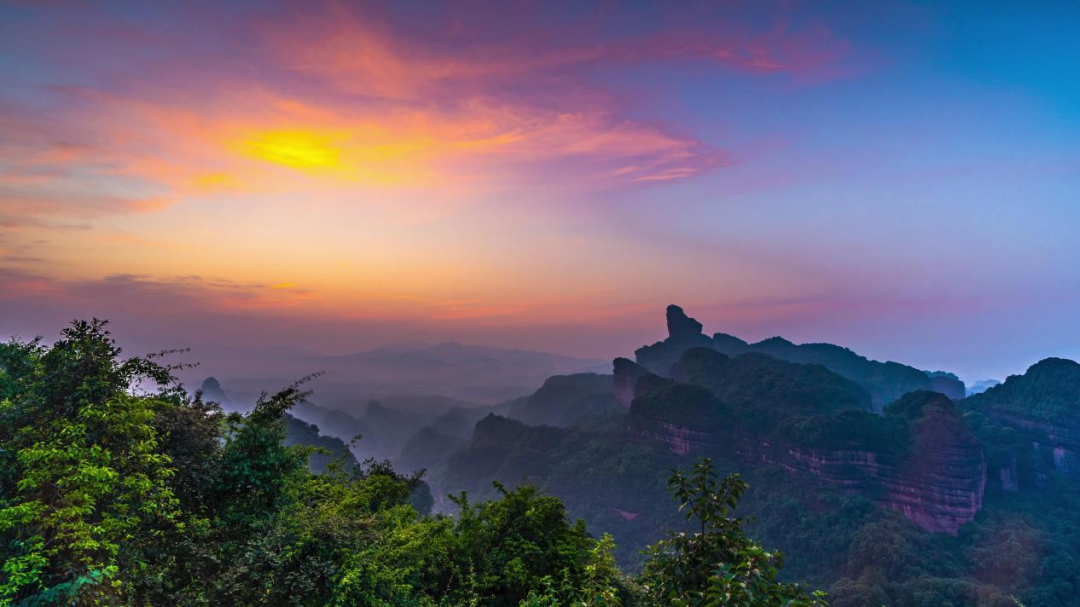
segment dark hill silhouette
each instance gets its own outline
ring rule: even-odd
[[[908,392],[924,390],[939,391],[952,398],[963,398],[965,394],[963,382],[948,376],[935,376],[910,366],[894,362],[882,362],[871,360],[843,347],[825,343],[795,344],[781,337],[774,337],[755,343],[749,343],[729,334],[717,333],[710,337],[702,334],[702,324],[687,316],[680,306],[671,305],[666,310],[669,334],[667,339],[639,349],[635,352],[638,363],[660,376],[669,376],[673,365],[686,350],[695,347],[706,347],[731,356],[755,352],[765,354],[777,359],[804,364],[818,364],[860,385],[870,394],[874,407],[879,410],[886,404]]]

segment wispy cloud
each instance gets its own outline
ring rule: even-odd
[[[381,11],[335,3],[303,4],[251,18],[203,6],[189,11],[242,41],[222,50],[219,66],[198,55],[200,32],[190,28],[161,29],[159,21],[120,20],[113,14],[60,5],[49,18],[37,22],[50,46],[27,43],[25,59],[48,64],[57,81],[42,85],[27,82],[19,95],[0,100],[0,213],[9,217],[91,217],[151,211],[216,194],[406,191],[414,195],[412,206],[445,205],[484,194],[560,185],[564,195],[686,179],[732,162],[722,142],[705,142],[689,134],[626,114],[619,99],[590,75],[605,67],[653,61],[706,61],[748,72],[805,75],[827,71],[848,53],[848,45],[819,25],[796,30],[776,20],[758,31],[736,28],[715,19],[705,25],[590,43],[556,40],[543,43],[543,28],[488,42],[461,45],[449,27],[440,38],[393,24]],[[192,15],[161,8],[159,17],[190,25]],[[603,24],[590,33],[604,40]]]

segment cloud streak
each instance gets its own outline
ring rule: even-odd
[[[805,75],[828,70],[848,54],[848,45],[819,26],[796,31],[778,21],[759,31],[738,30],[718,21],[710,27],[650,33],[593,44],[538,41],[547,34],[526,29],[496,41],[463,45],[450,34],[426,38],[394,25],[377,9],[330,4],[292,6],[245,21],[211,7],[192,8],[200,22],[225,22],[215,27],[246,42],[229,45],[220,65],[206,65],[197,53],[199,33],[179,34],[191,15],[160,10],[151,20],[120,21],[103,12],[62,5],[48,9],[35,39],[50,39],[52,47],[26,43],[27,61],[47,62],[59,83],[33,84],[0,105],[0,213],[8,217],[91,217],[151,211],[224,192],[231,195],[406,192],[413,207],[457,206],[480,195],[560,185],[564,197],[641,185],[683,180],[731,163],[734,155],[716,144],[625,113],[620,100],[592,77],[597,70],[634,63],[704,61],[748,72]],[[177,29],[162,29],[168,19],[177,19]],[[589,33],[604,39],[603,27]]]

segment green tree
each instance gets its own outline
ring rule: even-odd
[[[5,470],[0,504],[0,532],[4,548],[0,577],[0,606],[15,602],[84,604],[121,601],[131,587],[133,577],[148,566],[145,552],[166,533],[182,529],[177,499],[169,483],[174,471],[170,458],[158,451],[158,435],[153,425],[156,410],[167,405],[163,399],[133,395],[135,388],[144,382],[169,384],[169,369],[142,357],[119,362],[119,352],[101,321],[75,322],[52,348],[42,348],[36,343],[3,345],[0,414],[0,449]]]
[[[782,555],[777,552],[768,552],[744,534],[741,519],[729,516],[748,487],[735,473],[720,480],[713,470],[711,459],[703,458],[696,463],[689,475],[673,470],[669,482],[669,487],[686,517],[698,530],[693,533],[674,532],[650,548],[640,581],[650,599],[659,605],[690,606],[795,606],[825,605],[822,593],[809,594],[797,585],[780,582],[777,578],[782,564]]]

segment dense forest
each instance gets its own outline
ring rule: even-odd
[[[452,495],[455,515],[430,515],[432,499],[421,472],[402,474],[380,460],[357,463],[349,453],[287,413],[307,396],[301,382],[273,395],[264,394],[247,414],[226,413],[216,404],[188,394],[172,376],[175,368],[161,362],[168,353],[124,359],[101,321],[73,323],[55,344],[11,341],[0,348],[0,605],[582,605],[824,605],[824,596],[778,580],[783,557],[748,538],[734,511],[748,484],[736,474],[720,475],[711,460],[701,459],[683,472],[667,472],[667,505],[689,531],[674,532],[645,548],[640,573],[628,576],[615,565],[612,536],[592,534],[581,521],[570,520],[563,502],[533,486],[491,485],[492,498],[478,501],[463,492]]]

